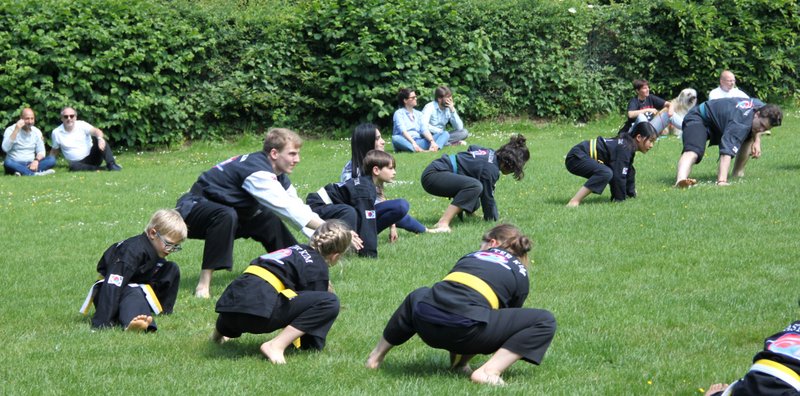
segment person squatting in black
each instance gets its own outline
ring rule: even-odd
[[[636,152],[648,153],[658,136],[658,131],[648,122],[640,122],[634,126],[630,133],[624,133],[612,138],[598,137],[594,139],[584,141],[574,146],[568,153],[565,160],[566,169],[571,173],[588,179],[570,200],[566,206],[571,207],[578,207],[583,199],[592,193],[602,194],[606,186],[610,185],[611,201],[624,201],[627,197],[636,198],[635,176],[636,172],[633,164]]]
[[[334,266],[351,243],[352,233],[348,226],[339,220],[329,220],[316,230],[308,245],[296,245],[263,255],[253,261],[247,269],[224,290],[216,305],[216,311],[219,315],[211,340],[221,344],[244,333],[263,334],[282,329],[276,337],[260,345],[260,352],[274,364],[285,364],[284,351],[293,342],[297,348],[323,350],[327,334],[339,313],[340,305],[329,278],[328,266]]]
[[[462,257],[444,279],[430,287],[419,288],[408,295],[388,322],[378,343],[367,359],[366,366],[376,370],[393,347],[405,343],[416,333],[428,346],[449,351],[451,355],[451,368],[470,374],[472,382],[503,386],[502,372],[519,359],[539,365],[556,332],[556,320],[548,310],[521,308],[529,292],[529,265],[528,254],[533,244],[516,226],[501,224],[488,231],[483,237],[480,250]],[[467,363],[475,354],[493,354],[483,365],[473,372]]]
[[[704,396],[762,396],[795,395],[800,394],[800,321],[795,321],[779,332],[765,339],[763,350],[757,353],[753,359],[753,364],[745,376],[730,385],[726,384],[715,384],[710,386]]]
[[[156,331],[157,327],[151,313],[157,314],[161,313],[168,314],[173,311],[179,287],[180,271],[176,263],[164,260],[170,253],[180,251],[180,243],[187,237],[187,228],[178,212],[171,209],[161,209],[153,215],[143,233],[112,245],[104,253],[96,266],[101,278],[92,287],[80,311],[86,316],[92,303],[95,305],[95,312],[91,320],[92,328],[105,328],[120,325],[126,330],[147,331]]]
[[[683,151],[677,165],[676,187],[687,188],[697,183],[696,179],[689,178],[693,165],[701,162],[704,156],[707,141],[709,146],[719,145],[719,165],[716,185],[724,186],[729,185],[728,179],[732,158],[737,157],[732,172],[734,177],[743,177],[746,164],[750,157],[757,158],[761,155],[760,135],[770,129],[782,125],[782,111],[778,106],[766,104],[755,98],[724,98],[705,102],[691,109],[683,119]]]
[[[494,195],[495,185],[501,173],[505,175],[513,173],[516,180],[521,180],[524,176],[523,169],[530,156],[525,137],[517,134],[496,151],[475,145],[471,145],[466,152],[443,156],[429,164],[421,175],[421,184],[427,193],[434,195],[453,199],[438,221],[434,228],[449,231],[449,225],[453,218],[464,211],[472,213],[482,206],[484,220],[496,221],[499,217]]]

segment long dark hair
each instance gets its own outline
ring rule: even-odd
[[[357,126],[355,129],[351,138],[351,177],[356,178],[360,176],[364,158],[369,151],[375,149],[376,133],[378,128],[375,124],[369,123],[365,123]]]
[[[526,138],[520,134],[510,138],[509,142],[500,147],[496,152],[496,157],[501,171],[507,171],[513,173],[516,180],[521,180],[524,176],[524,172],[523,168],[530,157],[529,151],[526,145]]]
[[[658,135],[658,132],[653,125],[648,122],[640,122],[634,126],[630,133],[622,133],[618,136],[624,140],[625,146],[631,149],[636,150],[637,147],[635,138],[638,136],[641,136],[648,140]]]

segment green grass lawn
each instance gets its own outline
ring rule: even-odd
[[[410,290],[439,281],[460,256],[478,248],[480,235],[492,225],[476,217],[454,222],[452,234],[414,235],[400,231],[400,240],[392,245],[381,234],[378,260],[345,257],[330,273],[343,307],[323,353],[287,353],[287,366],[273,366],[257,352],[266,336],[246,335],[220,347],[209,343],[217,295],[263,250],[252,240],[236,241],[234,271],[216,273],[210,301],[191,296],[199,274],[203,242],[189,239],[181,252],[169,256],[182,266],[183,280],[174,315],[156,318],[160,329],[157,334],[129,334],[113,330],[95,332],[77,311],[95,277],[96,261],[110,244],[141,232],[150,215],[158,208],[171,207],[202,171],[230,156],[260,149],[261,136],[246,136],[232,143],[201,143],[168,151],[119,153],[122,173],[69,173],[61,162],[54,176],[30,178],[0,177],[0,252],[2,256],[0,337],[5,345],[0,356],[0,394],[331,394],[442,395],[472,393],[544,395],[602,394],[607,395],[694,395],[713,382],[729,382],[744,374],[763,339],[798,317],[797,267],[800,262],[798,189],[800,185],[800,111],[786,110],[784,125],[763,140],[763,157],[748,164],[746,178],[728,187],[715,187],[717,148],[692,173],[702,183],[691,190],[671,189],[681,145],[675,137],[660,140],[649,154],[636,156],[638,198],[619,204],[609,203],[609,194],[588,197],[578,209],[563,207],[585,180],[569,174],[562,163],[568,150],[581,140],[615,132],[619,116],[586,125],[513,121],[470,125],[472,143],[498,148],[514,132],[526,134],[532,155],[522,182],[502,177],[496,191],[501,220],[515,223],[534,239],[531,293],[525,305],[553,311],[560,327],[541,367],[517,362],[503,375],[509,386],[499,389],[471,384],[466,377],[447,371],[448,353],[426,347],[417,337],[390,352],[381,370],[371,372],[362,366],[392,312]],[[302,196],[336,179],[349,156],[349,141],[307,140],[292,178]],[[387,189],[387,196],[408,198],[415,217],[432,226],[449,201],[427,195],[420,186],[419,174],[440,153],[397,154],[398,181]],[[479,355],[473,368],[487,359]]]

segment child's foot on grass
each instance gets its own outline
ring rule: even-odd
[[[205,299],[209,299],[210,297],[210,293],[208,288],[198,286],[195,292],[195,296],[198,298]]]
[[[384,359],[385,356],[383,356],[378,353],[374,350],[373,350],[368,357],[365,366],[370,369],[378,369],[380,365]]]
[[[286,362],[283,353],[284,351],[280,349],[275,347],[272,343],[272,341],[269,341],[262,344],[260,348],[262,354],[267,358],[274,364],[286,364]]]
[[[480,368],[472,373],[470,377],[472,382],[481,384],[485,384],[495,386],[503,386],[506,384],[502,379],[499,374],[491,374],[487,373]]]
[[[146,331],[152,323],[153,319],[150,315],[139,315],[133,318],[124,331]]]
[[[693,186],[697,184],[697,180],[695,179],[688,178],[686,179],[680,180],[676,182],[675,187],[680,188],[688,188]]]
[[[219,331],[215,329],[212,334],[210,338],[211,341],[215,343],[220,345],[223,344],[229,340],[229,337],[223,336]]]
[[[709,389],[705,392],[704,396],[710,396],[714,394],[720,392],[722,392],[730,385],[726,384],[714,384],[709,387]]]
[[[447,226],[443,226],[437,225],[433,228],[429,228],[426,232],[431,233],[447,233],[451,232],[451,229]]]

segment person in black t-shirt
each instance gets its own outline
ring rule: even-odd
[[[664,108],[670,108],[670,102],[666,101],[658,96],[650,94],[649,81],[642,79],[633,80],[633,86],[637,96],[633,97],[630,101],[627,108],[627,118],[626,122],[619,131],[619,133],[627,132],[636,120],[637,117],[642,114],[646,116],[650,121],[656,113]],[[671,110],[668,116],[672,117]]]

